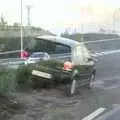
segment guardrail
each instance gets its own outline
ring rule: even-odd
[[[86,41],[81,43],[91,43],[104,42],[116,40],[120,40],[120,38],[113,38],[111,39],[104,39],[92,41]],[[20,50],[14,50],[12,51],[0,52],[0,55],[9,54],[20,52],[22,51]]]
[[[112,50],[103,52],[97,53],[92,54],[93,57],[98,57],[106,55],[115,54],[120,53],[120,49],[116,50]]]
[[[104,42],[116,40],[120,40],[120,38],[114,38],[112,39],[104,39],[92,41],[86,41],[82,43],[91,43]]]
[[[22,60],[23,61],[25,59],[17,58],[9,58],[5,59],[0,59],[0,61],[21,61]]]
[[[5,54],[17,53],[21,51],[22,50],[16,50],[12,51],[0,52],[0,55]]]
[[[0,66],[13,65],[17,65],[24,64],[25,59],[24,61],[24,59],[16,58],[10,58],[6,59],[0,59]]]
[[[21,63],[17,61],[22,61],[23,63],[23,60],[19,58],[8,58],[6,59],[0,59],[0,64],[3,64],[1,63],[5,64],[6,63],[8,64]],[[93,41],[87,41],[82,43],[89,43],[87,44],[92,43],[96,43],[99,42],[97,43],[101,42],[114,41],[112,40],[116,41],[114,40],[120,40],[120,38],[114,38],[110,39],[104,39]],[[12,50],[14,51],[10,51],[0,52],[0,55],[11,54],[17,53],[21,51],[22,50]],[[106,53],[97,53],[92,56],[101,56],[105,54]],[[119,52],[119,51],[120,50],[116,51]]]

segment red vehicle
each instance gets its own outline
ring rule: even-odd
[[[25,51],[22,52],[21,51],[19,56],[24,59],[27,59],[29,56],[29,52]]]

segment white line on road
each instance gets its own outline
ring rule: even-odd
[[[108,80],[109,81],[120,80],[120,75],[116,75],[116,76],[107,77],[103,78],[100,78],[96,79],[96,83],[98,81],[107,81]]]
[[[101,114],[106,110],[106,108],[102,108],[102,107],[98,109],[89,115],[82,119],[83,120],[92,120]]]
[[[115,89],[120,87],[119,85],[115,85],[110,87],[104,88],[104,90],[108,90]]]
[[[94,57],[100,56],[109,55],[113,54],[120,53],[120,49],[116,50],[112,50],[103,52],[96,53],[91,55]]]

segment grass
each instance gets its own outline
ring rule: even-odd
[[[17,84],[15,78],[15,70],[3,68],[3,69],[0,70],[0,93],[7,94],[5,93],[14,92],[16,91]]]
[[[15,102],[15,101],[11,95],[10,93],[16,92],[18,85],[17,81],[16,80],[16,70],[12,69],[5,68],[1,68],[0,73],[0,120],[8,120],[11,116],[12,115],[17,113],[15,112],[18,112],[23,107],[22,104],[18,103],[18,101]]]

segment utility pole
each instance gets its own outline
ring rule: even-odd
[[[113,24],[112,22],[113,26],[112,24],[113,28],[113,32],[117,31],[116,30],[116,24],[115,26],[116,18],[116,13],[119,12],[120,12],[120,8],[118,8],[114,10],[113,13]]]
[[[115,15],[116,11],[114,11],[113,14],[113,33],[115,30]]]
[[[21,31],[20,29],[21,33],[20,31],[21,35],[21,58],[23,58],[23,53],[22,55],[23,49],[23,26],[22,19],[23,15],[22,17],[23,11],[23,5],[22,0],[21,1]]]
[[[31,26],[31,20],[30,16],[31,8],[34,6],[28,5],[26,6],[27,10],[27,18],[28,24],[27,22],[28,26]]]
[[[81,21],[81,42],[84,42],[83,29],[83,21]],[[81,18],[82,16],[83,17],[84,9],[85,8],[81,8]],[[83,19],[83,18],[82,18],[82,19]]]

